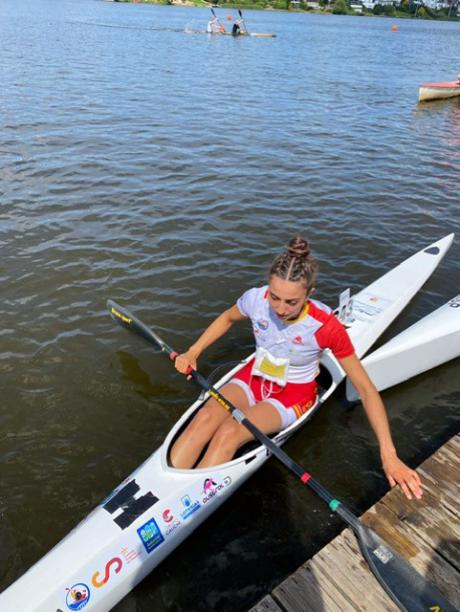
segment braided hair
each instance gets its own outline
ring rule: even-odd
[[[310,247],[309,242],[300,236],[295,236],[288,244],[287,250],[276,257],[270,269],[269,278],[276,276],[284,280],[303,283],[308,295],[314,287],[318,270],[318,265],[316,261],[310,254]]]

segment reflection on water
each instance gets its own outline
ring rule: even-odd
[[[0,61],[1,281],[0,371],[3,383],[0,453],[3,468],[0,488],[0,585],[7,585],[44,554],[160,444],[172,425],[198,392],[175,372],[166,358],[115,325],[106,312],[107,297],[128,306],[178,350],[185,349],[216,314],[231,304],[249,286],[263,283],[271,259],[297,230],[309,238],[322,266],[316,296],[334,307],[343,288],[358,289],[423,246],[459,228],[459,100],[417,105],[418,82],[447,79],[456,74],[460,43],[457,23],[403,21],[396,36],[389,20],[245,11],[246,24],[254,31],[276,32],[277,39],[214,37],[186,34],[184,28],[204,29],[210,10],[75,0],[20,3],[7,0],[0,5],[2,28]],[[296,485],[282,467],[271,461],[116,609],[121,610],[244,610],[327,540],[340,528],[318,500]],[[286,449],[356,511],[365,509],[386,490],[371,432],[360,410],[347,411],[333,398]],[[450,364],[384,394],[399,449],[406,460],[416,465],[458,428],[458,364]],[[459,293],[458,239],[437,272],[385,336],[390,337]],[[208,351],[199,364],[204,373],[251,350],[251,331],[243,324]]]

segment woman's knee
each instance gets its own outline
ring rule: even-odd
[[[208,429],[208,428],[217,427],[222,418],[226,418],[228,416],[221,412],[222,408],[216,404],[212,399],[203,406],[199,410],[194,417],[190,425],[199,430]]]
[[[224,451],[226,450],[229,454],[233,454],[245,440],[247,436],[238,423],[230,418],[220,425],[213,436],[212,443]]]

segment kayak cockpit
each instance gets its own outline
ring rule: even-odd
[[[329,396],[331,392],[335,387],[334,378],[328,368],[321,364],[319,373],[317,378],[318,390],[318,397],[315,403],[303,416],[290,426],[279,432],[269,436],[276,441],[283,441],[289,437],[309,419],[321,404],[324,398]],[[176,470],[171,463],[171,448],[210,396],[207,394],[201,394],[200,396],[176,424],[167,437],[163,446],[164,455],[163,458],[168,468],[172,470]],[[263,445],[256,441],[252,440],[243,445],[238,451],[232,461],[221,465],[226,465],[241,461],[250,462],[260,453],[265,451]],[[249,358],[241,362],[214,386],[218,389],[223,386],[234,374],[237,371],[247,363]],[[206,446],[196,463],[197,465],[206,451]],[[177,470],[181,472],[188,471],[197,471],[193,468],[189,470]]]

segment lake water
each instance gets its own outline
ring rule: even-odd
[[[1,319],[0,368],[3,398],[0,408],[0,588],[7,586],[42,556],[155,449],[197,392],[173,370],[166,359],[118,328],[106,314],[106,298],[114,298],[160,329],[168,342],[182,351],[216,314],[234,302],[247,287],[263,283],[268,264],[294,233],[308,236],[322,267],[316,296],[334,307],[343,288],[359,289],[414,252],[452,231],[460,232],[460,100],[417,106],[418,82],[453,79],[459,71],[460,23],[244,11],[249,30],[277,33],[277,39],[213,37],[185,32],[205,28],[210,10],[78,0],[3,0],[0,6],[0,237]],[[246,610],[343,527],[312,494],[300,487],[273,459],[119,605],[118,612]],[[286,445],[287,452],[359,513],[387,491],[374,440],[360,407],[348,411],[333,398],[304,430]],[[415,466],[459,429],[460,380],[457,360],[383,394],[402,458]],[[389,338],[460,292],[460,235],[438,270],[383,339]],[[206,353],[199,366],[206,375],[217,364],[245,356],[251,349],[251,331],[243,324]]]

